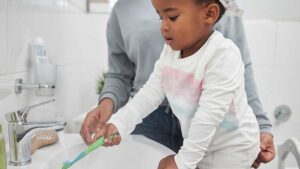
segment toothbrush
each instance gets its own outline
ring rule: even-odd
[[[70,161],[65,161],[63,164],[63,165],[62,169],[66,169],[70,168],[73,164],[80,160],[88,154],[93,151],[99,147],[104,145],[104,137],[102,137],[104,136],[100,137],[97,141],[92,144],[85,150],[78,155],[74,160]],[[110,137],[110,139],[113,139],[114,137],[115,136],[119,134],[120,133],[117,132],[113,133]]]

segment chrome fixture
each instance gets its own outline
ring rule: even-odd
[[[48,129],[53,129],[57,131],[63,130],[66,124],[65,122],[27,122],[27,116],[30,110],[41,105],[47,104],[55,101],[55,99],[51,99],[51,100],[43,102],[30,106],[24,108],[17,111],[10,112],[5,114],[5,117],[8,122],[8,132],[10,152],[10,158],[9,165],[17,166],[21,166],[29,164],[31,162],[30,151],[31,140],[34,133],[39,130]]]
[[[276,122],[275,120],[275,125],[278,125],[290,119],[292,113],[290,107],[286,105],[281,105],[277,107],[276,108],[274,111],[274,115]]]
[[[54,89],[55,87],[56,86],[51,84],[47,84],[41,85],[43,84],[29,83],[23,83],[23,80],[19,78],[15,80],[15,92],[16,94],[20,94],[21,93],[23,89],[36,89],[47,88]]]
[[[294,138],[288,138],[283,144],[278,146],[278,160],[279,158],[278,165],[278,169],[284,169],[285,167],[285,161],[289,153],[291,153],[295,158],[299,168],[300,166],[300,144],[298,140]]]

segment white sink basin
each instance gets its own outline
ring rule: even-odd
[[[5,98],[10,94],[10,90],[6,89],[1,89],[0,87],[0,100],[4,99]]]
[[[156,169],[160,160],[167,155],[174,154],[174,152],[166,147],[143,136],[137,135],[133,135],[128,138],[123,139],[120,145],[111,147],[100,147],[94,151],[89,154],[81,160],[74,164],[70,169],[118,169],[122,168],[129,169]],[[79,134],[66,134],[62,132],[59,132],[59,141],[53,145],[45,147],[36,151],[32,156],[32,162],[28,165],[20,167],[8,166],[8,169],[61,169],[64,161],[68,160],[72,160],[81,152],[87,148],[87,147],[81,138]]]
[[[159,161],[164,157],[171,154],[175,154],[171,150],[155,142],[150,140],[145,137],[137,135],[134,135],[129,138],[123,139],[120,145],[111,147],[101,147],[89,154],[84,158],[73,165],[70,169],[118,169],[122,168],[139,169],[153,169],[157,168]],[[81,139],[79,135],[75,135],[79,138],[74,138],[78,142],[66,148],[62,148],[55,153],[53,157],[46,163],[44,169],[60,169],[64,161],[68,160],[72,160],[82,151],[87,147]],[[69,145],[66,137],[65,140],[61,139],[59,144]]]

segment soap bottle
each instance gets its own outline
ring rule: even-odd
[[[0,169],[7,169],[6,153],[5,144],[5,140],[4,135],[2,131],[2,127],[0,123]]]

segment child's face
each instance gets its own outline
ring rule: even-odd
[[[167,44],[170,45],[173,50],[182,50],[183,53],[186,49],[190,54],[195,52],[203,45],[201,43],[205,37],[209,34],[211,27],[206,23],[204,19],[206,15],[205,10],[205,4],[198,4],[193,0],[152,0],[152,4],[161,18],[161,32]],[[193,49],[195,51],[189,51]]]

